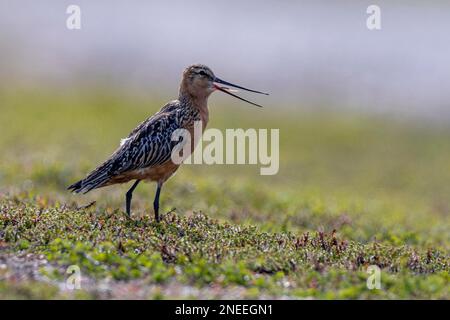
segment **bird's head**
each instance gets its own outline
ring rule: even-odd
[[[220,79],[216,76],[214,74],[210,68],[201,64],[196,64],[188,67],[184,70],[180,88],[180,92],[189,94],[192,97],[196,99],[206,99],[213,92],[217,90],[221,91],[241,100],[256,106],[263,107],[248,100],[242,98],[232,93],[238,91],[230,89],[226,86],[237,88],[251,92],[267,95],[267,93],[245,88]]]

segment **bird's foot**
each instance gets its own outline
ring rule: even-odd
[[[172,208],[172,209],[165,213],[166,214],[161,214],[155,215],[155,221],[158,223],[162,221],[171,222],[168,220],[174,220],[172,219],[167,220],[171,215],[172,213],[176,211],[176,208]]]
[[[134,221],[132,218],[131,213],[126,212],[122,212],[125,217],[128,221]]]

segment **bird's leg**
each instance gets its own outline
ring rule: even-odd
[[[162,185],[162,183],[158,182],[157,184],[157,188],[153,205],[154,207],[155,220],[158,222],[160,221],[159,212],[159,198]]]
[[[136,180],[135,182],[129,190],[127,191],[126,196],[126,212],[129,218],[130,216],[131,218],[131,204],[132,196],[133,192],[141,180]]]

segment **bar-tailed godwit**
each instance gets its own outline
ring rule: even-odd
[[[180,86],[178,99],[168,103],[159,111],[136,127],[121,143],[118,149],[103,163],[81,180],[67,187],[75,193],[86,193],[94,189],[120,183],[124,183],[135,180],[131,187],[126,194],[126,213],[130,216],[132,194],[141,180],[154,181],[158,184],[153,204],[156,222],[160,220],[159,211],[159,199],[162,186],[175,172],[179,166],[171,160],[171,154],[176,142],[172,141],[172,133],[178,129],[187,129],[193,138],[194,122],[201,121],[203,130],[205,129],[209,119],[208,104],[208,97],[216,90],[221,91],[246,102],[261,107],[257,104],[242,98],[232,93],[231,87],[262,94],[268,94],[262,92],[245,88],[225,81],[215,76],[211,69],[204,65],[196,64],[190,66],[184,70]],[[191,146],[195,147],[194,140]]]

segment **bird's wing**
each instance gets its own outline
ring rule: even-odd
[[[176,112],[159,112],[140,125],[125,139],[120,147],[110,158],[112,165],[110,169],[110,174],[115,175],[133,170],[161,164],[170,159],[172,150],[176,142],[171,140],[172,134],[175,130],[180,128],[180,123],[178,118]]]
[[[113,154],[108,161],[112,164],[109,169],[111,175],[117,175],[129,171],[144,168],[161,164],[170,159],[173,147],[179,142],[172,140],[172,133],[181,127],[181,121],[179,105],[179,101],[175,100],[168,103],[164,106],[155,114],[140,124],[129,134],[127,138],[122,140],[120,147]]]
[[[134,170],[162,164],[170,159],[172,150],[179,141],[172,141],[172,133],[181,127],[181,121],[179,112],[174,101],[166,105],[157,113],[143,122],[131,132],[127,138],[123,139],[118,149],[103,163],[95,169],[84,179],[77,182],[68,188],[74,191],[86,193],[93,189],[107,185],[108,181],[115,176]]]
[[[165,105],[156,113],[150,117],[145,120],[134,129],[133,129],[127,137],[127,138],[121,140],[126,140],[133,137],[136,133],[140,132],[143,128],[160,116],[160,114],[165,113],[170,113],[176,111],[176,110],[179,105],[179,101],[178,100],[174,100],[169,102]]]

